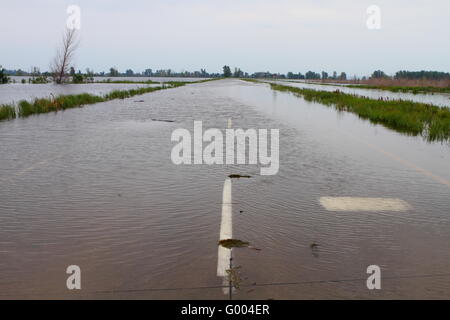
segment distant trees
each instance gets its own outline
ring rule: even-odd
[[[232,74],[231,70],[229,66],[225,65],[224,67],[223,65],[223,76],[226,77],[231,77],[232,75]]]
[[[94,75],[95,75],[94,71],[88,68],[86,68],[86,72],[85,77],[86,82],[94,82]]]
[[[82,74],[80,73],[74,73],[72,76],[72,82],[74,83],[78,83],[76,84],[82,83],[84,82],[84,78]]]
[[[450,80],[450,73],[434,71],[426,71],[422,70],[422,71],[397,71],[394,77],[397,79],[419,79],[440,80]]]
[[[149,68],[147,69],[143,72],[143,75],[147,77],[151,77],[153,74],[152,69]]]
[[[388,76],[381,70],[376,70],[372,73],[371,78],[379,79],[377,78],[387,78]]]
[[[0,65],[0,84],[4,84],[9,82],[9,78],[5,73],[6,70]]]
[[[322,71],[321,75],[322,73],[322,80],[324,80],[328,79],[328,73],[324,71]]]
[[[308,71],[307,73],[306,71],[305,78],[308,79],[320,79],[320,74],[312,71]]]
[[[38,84],[43,84],[48,82],[47,76],[45,74],[41,74],[40,69],[37,67],[32,67],[30,72],[31,78],[28,79],[29,83]]]
[[[235,68],[233,75],[234,77],[238,78],[243,77],[244,73],[240,68]]]
[[[131,69],[127,69],[125,73],[126,76],[128,76],[132,77],[134,74],[133,70]]]
[[[119,72],[118,71],[115,67],[111,67],[110,69],[109,76],[114,77],[115,77],[119,76]]]
[[[292,72],[288,72],[286,75],[287,78],[290,79],[305,79],[305,76],[301,73],[300,72],[296,74]]]
[[[72,29],[66,28],[62,41],[62,46],[58,49],[55,57],[51,65],[51,70],[54,82],[58,84],[63,83],[67,79],[69,70],[69,66],[72,62],[73,57],[76,49],[78,45],[75,28]]]
[[[347,80],[347,76],[345,72],[341,72],[340,77],[339,75],[339,80]]]
[[[95,75],[94,71],[89,69],[90,68],[86,68],[86,73],[82,74],[80,70],[76,73],[74,68],[71,68],[70,74],[72,77],[72,82],[75,83],[79,84],[80,83],[90,83],[94,82],[94,75]]]
[[[332,79],[335,80],[337,80],[337,72],[335,71],[333,71]]]

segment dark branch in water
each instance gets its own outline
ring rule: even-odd
[[[237,239],[226,239],[224,240],[220,240],[218,244],[221,245],[221,246],[229,249],[234,248],[238,248],[247,247],[249,246],[249,242],[244,241]]]
[[[176,122],[174,120],[170,120],[160,119],[151,119],[152,121],[165,122]]]
[[[249,175],[231,174],[227,177],[232,178],[251,178],[251,176]]]

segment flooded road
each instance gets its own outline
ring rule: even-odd
[[[421,138],[406,136],[346,113],[281,92],[271,91],[267,85],[234,80],[220,80],[165,90],[123,100],[115,100],[57,113],[45,114],[0,123],[0,298],[93,298],[228,299],[221,289],[222,279],[217,277],[217,242],[219,237],[224,179],[231,173],[250,174],[251,179],[233,179],[233,237],[247,242],[261,251],[244,248],[234,249],[234,266],[240,266],[241,288],[235,292],[234,299],[450,298],[450,185],[450,147],[446,144],[424,142]],[[170,157],[172,148],[171,133],[178,128],[193,130],[193,120],[202,120],[204,128],[226,128],[230,117],[234,128],[275,128],[280,130],[280,169],[276,176],[260,176],[257,165],[174,165]],[[320,202],[321,197],[364,197],[400,199],[408,205],[407,211],[328,211]],[[77,264],[82,269],[82,290],[74,293],[66,289],[66,267]],[[369,291],[366,286],[366,267],[379,264],[382,271],[382,290]],[[169,119],[175,122],[154,121],[150,119]]]

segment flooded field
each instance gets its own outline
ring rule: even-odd
[[[355,115],[305,101],[288,93],[272,91],[267,84],[257,84],[236,80],[219,80],[155,92],[128,99],[111,101],[65,111],[0,122],[0,298],[45,298],[228,299],[221,289],[222,279],[217,277],[217,253],[224,181],[229,174],[252,175],[250,179],[232,179],[233,207],[233,236],[261,250],[242,248],[234,249],[234,266],[240,266],[241,287],[234,294],[234,299],[450,298],[450,145],[443,143],[428,143],[417,137],[410,137],[360,119]],[[178,128],[193,130],[193,120],[202,120],[204,128],[226,128],[231,117],[234,128],[275,128],[280,130],[280,168],[277,175],[260,177],[258,165],[174,165],[171,160],[171,133]],[[366,211],[328,211],[323,202],[334,197],[356,197],[398,200],[406,210]],[[66,267],[73,264],[80,265],[82,272],[82,290],[76,293],[66,290]],[[380,265],[382,272],[382,290],[369,291],[366,286],[368,265]],[[79,90],[97,90],[103,84],[93,84]],[[407,98],[408,94],[381,92],[386,95]],[[24,97],[9,95],[7,102]],[[370,94],[376,94],[377,90],[363,90]],[[104,90],[110,90],[111,84],[105,84]],[[40,85],[18,85],[33,88]],[[334,87],[316,86],[323,90]]]
[[[408,100],[416,102],[428,103],[433,105],[450,107],[450,94],[444,93],[432,93],[424,94],[416,93],[418,94],[399,92],[393,92],[385,90],[356,88],[352,87],[347,87],[344,85],[329,85],[331,84],[324,85],[307,83],[299,81],[271,81],[269,82],[278,83],[284,85],[302,88],[306,88],[325,91],[334,91],[338,90],[344,93],[353,94],[368,97],[374,99],[404,100]]]
[[[160,86],[158,84],[123,84],[105,83],[83,84],[74,84],[56,85],[52,83],[42,84],[30,84],[13,83],[9,84],[0,85],[0,104],[16,103],[21,100],[26,100],[30,101],[36,98],[50,98],[51,96],[87,93],[100,96],[115,90],[127,90],[135,88],[151,86],[152,87]]]

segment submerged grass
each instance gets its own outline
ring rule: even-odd
[[[407,134],[416,136],[420,135],[429,141],[446,141],[450,140],[450,109],[447,107],[440,107],[428,104],[402,100],[390,101],[369,99],[369,98],[343,93],[339,91],[331,92],[300,88],[275,84],[269,84],[273,90],[289,92],[301,96],[308,101],[318,102],[328,106],[333,106],[338,110],[351,112],[356,114],[363,119],[367,119],[376,124],[381,124],[388,128]]]
[[[15,108],[13,105],[0,105],[0,121],[3,120],[7,120],[15,118],[16,115]]]

